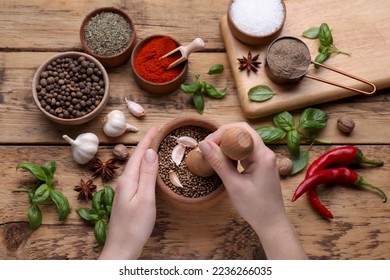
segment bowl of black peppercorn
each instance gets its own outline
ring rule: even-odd
[[[33,79],[32,88],[33,98],[37,106],[42,113],[51,120],[57,123],[71,125],[77,125],[88,122],[98,115],[104,108],[107,103],[109,96],[109,81],[107,73],[102,64],[95,58],[87,54],[79,52],[64,52],[56,55],[48,59],[40,65],[35,74]]]

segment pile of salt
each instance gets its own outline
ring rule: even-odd
[[[271,34],[278,30],[284,20],[284,7],[281,0],[233,0],[230,9],[230,14],[232,22],[237,26],[237,28],[246,33],[253,36],[266,36]]]

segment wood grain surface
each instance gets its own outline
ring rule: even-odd
[[[159,97],[144,92],[135,84],[129,64],[109,71],[110,85],[110,97],[107,107],[96,119],[84,125],[73,127],[57,125],[44,118],[33,102],[31,91],[32,78],[39,65],[47,58],[59,52],[71,50],[82,51],[78,36],[78,29],[85,14],[97,7],[114,6],[122,9],[134,18],[139,39],[152,34],[170,34],[184,43],[201,36],[206,42],[206,49],[190,56],[190,70],[197,73],[205,73],[212,64],[220,63],[226,66],[223,75],[202,77],[219,88],[227,88],[227,96],[220,100],[206,98],[205,117],[214,119],[223,124],[240,121],[248,122],[254,128],[272,124],[272,116],[262,118],[248,119],[242,110],[233,73],[236,69],[230,64],[231,56],[226,52],[219,25],[221,18],[226,14],[228,1],[181,1],[177,0],[121,1],[48,1],[4,0],[0,8],[1,25],[0,32],[0,118],[0,259],[96,259],[102,249],[96,246],[92,226],[79,218],[74,209],[86,206],[85,201],[78,201],[74,186],[92,174],[87,166],[81,166],[72,161],[70,147],[62,138],[63,133],[73,137],[84,132],[92,132],[98,135],[101,143],[97,155],[103,159],[111,158],[111,148],[118,143],[126,143],[131,153],[150,126],[160,126],[181,115],[197,115],[190,96],[178,91]],[[280,179],[287,213],[298,233],[303,246],[311,259],[390,259],[390,203],[383,203],[377,194],[366,189],[337,186],[318,189],[320,199],[333,212],[335,219],[331,221],[325,220],[313,211],[305,197],[291,204],[290,197],[304,176],[304,172],[297,175]],[[219,204],[203,212],[187,212],[173,208],[157,195],[157,220],[151,237],[144,248],[141,259],[264,259],[265,255],[257,237],[251,228],[236,212],[227,195]],[[390,188],[388,181],[390,169],[389,89],[385,88],[372,96],[355,96],[318,105],[329,117],[328,124],[318,137],[333,142],[328,145],[314,145],[310,154],[310,162],[332,147],[350,144],[358,146],[367,156],[384,160],[385,166],[378,168],[362,168],[357,171],[368,181],[382,188],[389,196]],[[33,161],[41,164],[52,160],[57,161],[56,186],[69,198],[72,210],[65,222],[60,222],[54,205],[48,204],[43,205],[43,225],[36,231],[29,229],[27,219],[28,199],[25,193],[13,193],[14,189],[31,183],[31,174],[14,169],[21,161]],[[106,113],[114,109],[122,110],[130,122],[139,128],[139,133],[130,133],[118,138],[109,138],[103,134],[101,122]],[[133,117],[127,111],[124,101],[125,95],[145,106],[147,116],[140,120]],[[349,116],[357,123],[353,133],[347,137],[336,129],[337,118],[343,115]],[[269,147],[279,156],[289,155],[284,141]],[[110,184],[113,188],[125,165],[121,164]],[[378,75],[378,71],[368,72],[359,67],[363,74]],[[296,110],[291,112],[297,120],[302,110]],[[297,5],[295,0],[286,0],[286,5]],[[100,190],[103,185],[100,179],[94,179]],[[369,2],[360,0],[358,4],[367,7]],[[318,21],[329,20],[323,11],[324,18],[318,17]],[[187,83],[195,79],[189,74]],[[340,1],[330,1],[330,7]],[[383,59],[389,60],[389,53]],[[367,49],[368,54],[375,51]],[[303,12],[307,7],[302,5]]]
[[[325,64],[374,83],[379,90],[390,86],[390,69],[387,67],[390,63],[388,52],[390,48],[390,6],[387,0],[375,0],[366,5],[367,1],[363,0],[358,1],[350,0],[339,2],[335,2],[329,5],[329,1],[323,0],[318,1],[314,4],[311,0],[285,1],[287,14],[286,21],[280,36],[293,36],[299,38],[308,46],[313,61],[318,53],[319,41],[303,38],[302,33],[310,27],[319,26],[324,22],[328,23],[332,31],[335,46],[339,49],[351,53],[351,56],[341,55],[333,55]],[[249,46],[236,39],[230,31],[227,22],[227,17],[225,14],[220,21],[221,30],[236,86],[242,109],[247,118],[257,118],[272,115],[281,111],[297,109],[343,98],[359,94],[355,92],[304,77],[301,81],[293,84],[283,85],[276,84],[269,79],[264,70],[265,57],[269,44],[265,44],[261,46]],[[373,88],[361,82],[323,68],[316,70],[312,65],[308,70],[307,74],[346,86],[370,92]],[[238,70],[238,63],[237,59],[247,55],[249,49],[253,55],[260,54],[259,59],[262,63],[257,74],[253,73],[248,77],[245,71]],[[276,94],[272,99],[265,102],[254,102],[249,100],[248,95],[249,89],[260,84],[268,85]]]

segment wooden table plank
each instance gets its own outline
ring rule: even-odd
[[[66,133],[73,137],[83,132],[92,131],[97,134],[102,144],[123,142],[136,145],[149,127],[155,125],[162,126],[169,121],[183,114],[198,114],[192,103],[192,97],[178,90],[173,93],[162,96],[152,95],[140,89],[133,79],[132,71],[129,64],[109,71],[110,86],[110,99],[106,108],[96,119],[82,126],[72,126],[56,125],[44,117],[34,103],[31,94],[31,88],[32,78],[36,70],[45,59],[51,57],[55,53],[26,53],[2,52],[0,56],[0,65],[4,66],[0,74],[0,125],[2,129],[0,136],[0,143],[36,143],[63,144],[62,135]],[[334,102],[317,106],[327,112],[329,116],[329,122],[321,136],[335,143],[390,143],[390,130],[376,129],[380,127],[387,127],[389,113],[387,108],[389,107],[388,90],[384,90],[371,97],[361,96],[341,102]],[[212,64],[220,63],[224,65],[225,69],[222,75],[210,77],[202,74],[202,78],[220,88],[227,88],[228,92],[226,98],[219,100],[206,98],[206,105],[204,117],[214,118],[222,124],[239,121],[248,121],[254,128],[272,124],[272,117],[252,120],[247,120],[241,110],[234,83],[231,77],[231,68],[224,53],[195,53],[190,58],[190,69],[196,73],[205,73]],[[105,115],[113,109],[119,109],[125,112],[129,122],[141,130],[135,134],[131,133],[115,139],[105,136],[102,131],[102,121]],[[350,116],[356,123],[356,128],[352,135],[346,136],[337,131],[336,126],[337,118],[344,114]],[[124,101],[125,95],[145,106],[146,116],[140,120],[130,115],[127,111]],[[294,115],[297,119],[303,110],[296,110]],[[186,83],[193,81],[193,76],[189,74]]]
[[[92,227],[79,218],[74,210],[87,204],[83,201],[79,201],[73,188],[81,178],[88,178],[91,174],[87,166],[81,166],[73,162],[69,145],[62,140],[63,133],[75,137],[81,133],[90,131],[98,135],[101,143],[98,156],[105,160],[111,157],[111,147],[117,143],[126,143],[131,152],[149,127],[156,125],[161,126],[179,115],[197,114],[191,102],[191,97],[179,91],[158,97],[145,93],[134,82],[129,64],[109,71],[111,86],[111,97],[105,111],[90,123],[75,127],[59,126],[44,118],[33,103],[31,95],[31,80],[35,71],[44,60],[58,52],[81,49],[78,36],[78,30],[84,15],[96,7],[113,5],[125,10],[135,21],[139,39],[157,33],[171,35],[185,43],[196,37],[203,37],[207,45],[204,51],[190,55],[190,70],[199,73],[206,72],[212,64],[221,63],[226,66],[223,75],[203,78],[221,88],[227,87],[229,94],[222,100],[207,99],[204,117],[214,118],[222,124],[239,121],[247,121],[253,128],[272,124],[272,117],[252,120],[247,120],[242,113],[231,71],[219,29],[219,20],[226,12],[228,0],[210,2],[170,0],[130,1],[74,1],[15,0],[2,2],[0,10],[0,39],[0,155],[0,179],[0,259],[96,259],[101,249],[96,247]],[[282,178],[282,190],[287,213],[296,228],[305,249],[311,259],[390,259],[390,208],[376,193],[366,190],[340,186],[318,189],[319,197],[335,216],[335,220],[325,221],[311,209],[307,200],[303,198],[294,203],[290,202],[291,195],[304,176],[303,172],[293,177]],[[257,237],[249,226],[236,212],[227,195],[219,204],[203,212],[187,212],[173,208],[157,195],[157,221],[151,237],[145,247],[141,259],[264,259],[264,253]],[[353,144],[361,148],[367,156],[384,160],[384,167],[359,169],[359,173],[368,181],[383,188],[390,195],[388,180],[390,165],[389,95],[390,89],[385,89],[371,97],[359,96],[317,106],[328,113],[329,121],[319,138],[332,141],[333,145],[314,145],[310,157],[311,162],[325,151],[338,145]],[[26,216],[29,204],[26,194],[11,192],[15,188],[31,182],[31,175],[14,169],[18,163],[24,161],[34,161],[41,163],[54,159],[58,166],[57,175],[58,187],[70,200],[72,211],[65,222],[59,222],[55,206],[43,205],[43,224],[36,232],[29,229]],[[104,115],[114,108],[124,110],[130,122],[139,127],[140,132],[117,138],[110,138],[103,135],[101,122]],[[146,117],[139,121],[128,113],[123,100],[126,95],[144,105],[147,111]],[[350,136],[342,135],[336,128],[337,118],[344,114],[352,117],[357,125]],[[287,155],[286,143],[270,146],[278,155]],[[294,111],[294,116],[297,120],[301,111]],[[114,187],[117,177],[108,184]],[[190,82],[194,79],[190,74],[186,82]],[[122,164],[116,175],[122,174]],[[95,179],[101,189],[102,182]]]
[[[133,19],[138,38],[141,39],[154,34],[162,34],[171,35],[181,42],[188,43],[197,37],[202,37],[206,43],[206,48],[210,50],[220,50],[225,48],[220,38],[218,22],[221,16],[226,13],[229,0],[207,2],[207,4],[177,0],[164,1],[156,0],[126,2],[126,1],[85,0],[81,1],[45,1],[44,6],[40,0],[31,1],[25,0],[16,0],[14,1],[2,1],[0,16],[2,27],[0,31],[0,49],[17,50],[33,50],[38,51],[47,50],[51,51],[78,50],[82,49],[79,37],[79,30],[84,16],[97,7],[112,6],[122,9]]]
[[[91,174],[87,167],[80,167],[72,161],[69,148],[56,146],[43,147],[29,146],[0,146],[2,173],[0,212],[0,248],[0,259],[92,259],[97,257],[100,251],[94,247],[95,243],[92,227],[79,218],[74,209],[88,206],[85,202],[76,200],[77,194],[72,188],[78,183],[80,178],[88,178]],[[318,190],[320,198],[334,214],[335,219],[331,221],[325,220],[312,210],[305,197],[291,204],[290,199],[295,188],[304,177],[304,172],[295,176],[282,179],[282,190],[287,213],[295,227],[310,258],[315,259],[389,259],[390,229],[390,208],[388,203],[383,203],[377,194],[366,189],[359,189],[343,186],[324,188]],[[153,233],[145,248],[142,258],[147,259],[263,259],[264,255],[261,245],[253,231],[234,210],[227,195],[218,205],[202,212],[189,212],[173,208],[157,195],[157,219]],[[43,210],[43,224],[36,232],[28,229],[26,216],[29,203],[25,193],[12,193],[13,189],[31,182],[31,175],[14,169],[20,161],[35,161],[40,164],[50,160],[57,160],[57,175],[58,187],[69,199],[72,211],[65,222],[59,222],[54,205],[44,205]],[[357,171],[368,181],[382,188],[389,195],[390,187],[386,182],[390,169],[390,146],[367,145],[360,147],[368,157],[384,159],[385,165],[379,168],[362,168]],[[329,146],[314,146],[311,155],[311,161],[327,150]],[[111,156],[110,147],[102,147],[99,151],[99,156],[105,160]],[[279,155],[287,155],[286,147],[275,146],[271,148]],[[98,189],[103,188],[100,179],[95,179]],[[110,184],[115,188],[116,177]],[[118,169],[117,176],[121,173],[122,169]],[[15,154],[21,155],[15,158]]]

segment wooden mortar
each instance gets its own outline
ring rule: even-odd
[[[224,154],[231,159],[237,161],[246,159],[250,155],[252,151],[254,146],[254,142],[252,137],[249,132],[245,129],[240,127],[233,127],[227,129],[222,136],[220,146],[221,149]],[[186,155],[185,162],[189,170],[194,174],[201,177],[206,177],[211,176],[215,172],[206,159],[202,155],[199,148],[195,148]]]

